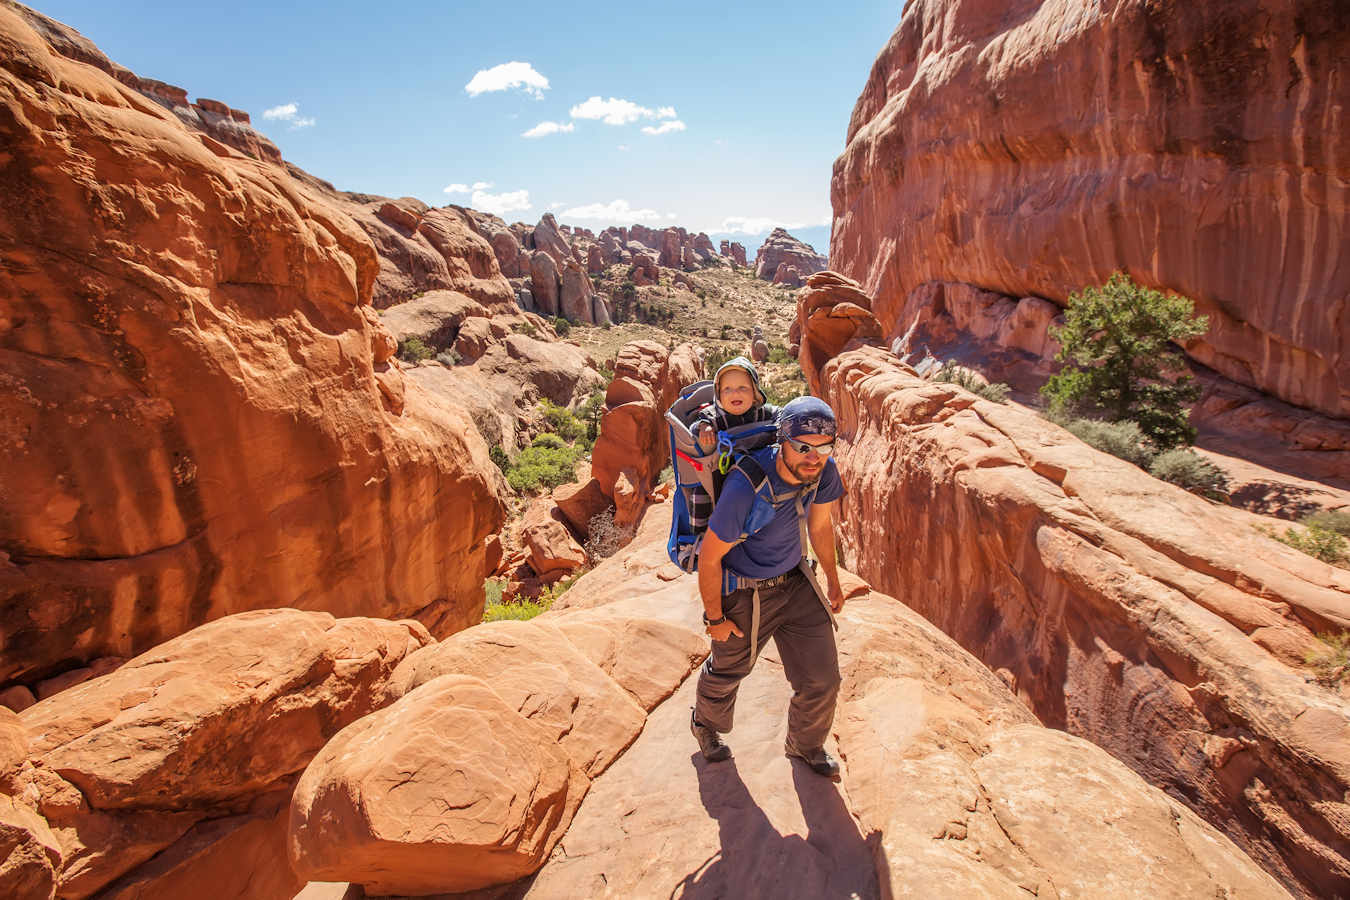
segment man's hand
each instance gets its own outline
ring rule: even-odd
[[[841,611],[845,603],[845,599],[840,582],[836,579],[828,581],[827,588],[828,601],[831,611],[837,614]]]
[[[707,626],[707,630],[714,641],[722,642],[729,640],[733,633],[738,637],[743,637],[743,634],[732,620],[728,618],[727,620],[717,625]]]

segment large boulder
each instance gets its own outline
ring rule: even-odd
[[[19,718],[30,736],[25,766],[12,779],[16,796],[32,803],[56,836],[64,862],[60,872],[60,895],[81,898],[113,885],[155,881],[149,874],[207,872],[227,861],[242,846],[257,847],[248,864],[258,877],[239,881],[240,893],[216,892],[214,896],[290,896],[282,893],[252,893],[268,881],[295,890],[282,841],[249,839],[253,834],[273,835],[294,778],[335,733],[387,701],[387,681],[407,654],[431,641],[420,625],[289,610],[264,610],[229,616],[172,639],[105,676],[85,683],[25,710]]]
[[[592,454],[592,473],[609,498],[617,501],[615,487],[623,476],[640,507],[657,475],[669,462],[669,446],[663,416],[682,388],[702,378],[702,361],[694,345],[684,344],[670,352],[654,341],[635,341],[621,348],[615,359],[615,374],[607,389],[600,434]]]
[[[873,326],[850,285],[842,282],[804,292],[797,307],[803,335],[801,360],[814,390],[831,403],[841,421],[837,460],[848,489],[840,534],[845,557],[880,588],[893,592],[1015,685],[1043,722],[1091,740],[1192,806],[1283,882],[1311,895],[1330,896],[1350,890],[1350,806],[1350,702],[1311,681],[1304,658],[1320,648],[1314,633],[1350,629],[1350,574],[1279,544],[1262,533],[1263,518],[1203,500],[1088,446],[1025,408],[986,401],[954,385],[925,381],[892,354],[859,338]]]
[[[909,295],[926,282],[961,283],[1015,298],[1040,297],[1062,305],[1070,294],[1124,269],[1140,284],[1186,294],[1209,320],[1209,331],[1186,346],[1190,357],[1233,380],[1330,415],[1350,417],[1350,364],[1343,336],[1350,331],[1350,277],[1341,236],[1350,230],[1350,143],[1315,139],[1350,101],[1350,87],[1343,76],[1346,18],[1342,0],[1247,0],[1209,5],[1137,0],[1047,2],[1023,0],[995,14],[986,0],[926,0],[906,4],[899,26],[879,55],[852,113],[846,148],[834,165],[831,265],[876,294],[880,324],[893,337],[910,327]]]
[[[548,318],[558,315],[560,284],[558,268],[554,258],[543,251],[535,250],[530,259],[531,293],[533,302],[540,314]]]
[[[0,116],[0,140],[8,154],[6,202],[0,210],[0,381],[0,436],[6,467],[0,505],[0,683],[37,680],[101,657],[130,657],[202,623],[240,610],[290,604],[348,615],[421,616],[444,634],[475,619],[484,574],[483,541],[503,520],[503,489],[470,418],[452,399],[431,396],[407,380],[369,303],[381,265],[370,237],[329,194],[275,163],[254,159],[216,140],[105,71],[64,54],[53,29],[35,30],[33,14],[11,4],[0,9],[0,92],[13,115]],[[94,178],[88,167],[90,146],[107,156]]]
[[[580,613],[566,630],[560,617],[482,625],[409,657],[389,685],[395,703],[341,732],[311,764],[297,786],[292,807],[290,851],[298,873],[313,879],[360,882],[370,894],[416,894],[470,890],[508,882],[538,869],[567,828],[591,781],[606,770],[642,729],[648,707],[665,698],[693,667],[703,649],[696,633],[639,619],[613,617],[601,622]],[[615,660],[614,640],[644,665],[622,665]]]

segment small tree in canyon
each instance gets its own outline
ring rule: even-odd
[[[1133,421],[1159,451],[1192,443],[1196,432],[1188,422],[1189,406],[1200,395],[1175,345],[1207,331],[1207,317],[1195,316],[1191,299],[1138,286],[1126,274],[1117,271],[1102,287],[1089,287],[1070,296],[1063,326],[1049,331],[1062,346],[1057,358],[1066,365],[1042,387],[1053,415],[1064,417],[1087,414],[1115,421]]]

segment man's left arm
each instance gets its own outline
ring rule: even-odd
[[[808,518],[808,529],[810,541],[819,562],[819,568],[826,580],[827,599],[832,610],[836,613],[841,612],[844,602],[844,598],[838,575],[835,548],[833,517],[838,500],[825,503],[814,503],[809,507]]]

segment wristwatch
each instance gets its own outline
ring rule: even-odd
[[[724,614],[720,617],[716,619],[709,619],[705,611],[702,616],[703,621],[705,625],[710,627],[712,626],[719,625],[727,621],[727,616]]]

